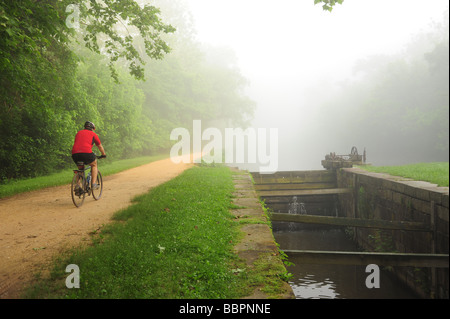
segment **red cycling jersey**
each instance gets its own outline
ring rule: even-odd
[[[98,136],[95,132],[85,129],[78,132],[75,137],[75,141],[72,150],[72,154],[83,153],[92,153],[92,148],[94,144],[98,146],[102,143],[101,142]]]

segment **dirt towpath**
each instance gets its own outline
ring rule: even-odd
[[[86,197],[84,204],[81,208],[75,208],[72,202],[70,194],[70,185],[48,188],[43,190],[26,193],[0,200],[0,299],[17,299],[22,288],[33,279],[33,275],[39,271],[44,272],[48,270],[53,258],[67,249],[89,241],[89,234],[97,230],[110,221],[111,216],[117,211],[130,205],[132,199],[136,196],[147,192],[152,188],[177,176],[192,165],[188,164],[174,164],[170,159],[166,159],[135,168],[104,178],[104,192],[101,200],[96,201],[91,197]]]

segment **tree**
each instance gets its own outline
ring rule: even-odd
[[[345,1],[343,0],[314,0],[314,4],[316,5],[317,4],[322,3],[323,10],[329,11],[331,12],[334,6],[338,3],[339,4],[341,4]]]
[[[132,0],[104,0],[100,2],[93,0],[79,1],[80,15],[80,26],[84,34],[83,39],[87,47],[95,52],[106,54],[110,60],[110,68],[113,76],[117,81],[117,73],[115,72],[114,63],[120,59],[125,59],[128,63],[128,67],[132,75],[140,80],[144,78],[144,69],[142,66],[145,62],[141,52],[135,46],[136,37],[140,37],[143,41],[144,45],[144,50],[147,56],[153,59],[162,59],[165,54],[171,52],[168,44],[161,38],[161,34],[174,32],[175,28],[170,25],[164,24],[159,16],[161,11],[153,6],[146,4],[140,5]],[[103,47],[98,43],[103,42]],[[73,2],[72,0],[64,0],[66,1]]]
[[[162,22],[159,9],[148,4],[141,6],[133,0],[104,0],[100,2],[93,0],[48,0],[44,2],[31,0],[22,0],[14,1],[0,0],[0,50],[2,54],[0,62],[0,69],[11,67],[12,60],[19,55],[27,54],[33,59],[40,59],[43,52],[51,46],[67,47],[71,40],[71,36],[76,36],[79,31],[83,34],[82,40],[87,47],[95,52],[104,54],[109,57],[112,76],[117,80],[117,75],[114,68],[114,63],[121,58],[127,60],[130,73],[138,79],[143,79],[143,54],[153,59],[160,59],[171,50],[166,42],[162,40],[161,34],[174,32],[175,28]],[[140,52],[133,44],[137,37],[143,38],[144,52]]]

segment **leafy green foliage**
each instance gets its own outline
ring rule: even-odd
[[[62,112],[60,103],[63,98],[60,90],[70,85],[70,76],[75,66],[76,61],[72,53],[62,43],[68,39],[67,34],[63,31],[66,27],[58,17],[57,8],[61,4],[57,1],[49,1],[45,5],[32,1],[1,1],[0,6],[0,110],[2,116],[0,120],[0,178],[11,177],[22,174],[33,175],[37,169],[47,170],[53,167],[61,165],[60,153],[69,140],[63,138],[57,140],[56,136],[63,136],[68,133],[68,122],[69,115]],[[59,122],[60,126],[54,130],[52,123]],[[40,164],[36,167],[30,158],[34,159]],[[48,158],[47,154],[55,154],[56,156]],[[45,152],[41,151],[45,146]]]
[[[341,4],[345,1],[343,0],[314,0],[314,4],[322,4],[323,10],[331,12],[333,8],[336,4]]]
[[[138,79],[144,79],[144,58],[139,51],[134,42],[136,37],[142,37],[144,45],[144,50],[147,56],[153,59],[162,59],[165,54],[170,52],[170,48],[166,42],[162,40],[161,34],[174,32],[175,28],[170,25],[164,24],[159,16],[160,12],[158,8],[146,4],[142,7],[133,0],[120,1],[112,0],[105,0],[101,2],[94,0],[80,1],[80,16],[81,20],[80,25],[83,26],[84,40],[87,47],[98,53],[103,49],[106,53],[110,60],[109,64],[113,77],[118,80],[114,67],[114,63],[122,58],[126,59],[129,63],[130,73]],[[103,43],[103,48],[99,44],[101,39]]]

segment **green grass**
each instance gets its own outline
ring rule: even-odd
[[[438,162],[436,163],[426,163],[412,164],[400,166],[362,166],[363,169],[371,172],[386,173],[391,175],[403,177],[408,178],[419,181],[426,181],[431,183],[438,184],[438,186],[447,187],[449,186],[449,162]]]
[[[96,236],[92,246],[72,252],[58,262],[48,279],[43,278],[29,290],[25,298],[78,298],[163,299],[192,298],[199,299],[238,298],[250,292],[249,282],[246,277],[245,267],[233,251],[233,247],[242,235],[239,224],[230,212],[234,187],[231,172],[227,167],[195,167],[186,171],[176,178],[136,198],[132,206],[117,213],[114,218],[117,222],[105,226],[100,234]],[[66,289],[65,284],[65,267],[70,264],[77,264],[80,269],[80,289]]]
[[[3,198],[21,193],[40,189],[50,187],[70,184],[73,176],[73,173],[71,169],[66,169],[66,170],[46,176],[27,179],[9,181],[4,184],[0,184],[0,198]],[[138,157],[138,158],[115,161],[111,163],[103,162],[103,160],[99,160],[99,168],[103,176],[107,176],[135,167],[159,160],[167,157],[167,155],[156,155],[154,156]],[[73,169],[76,169],[75,165]]]

